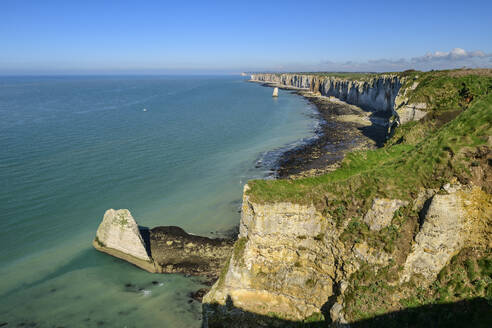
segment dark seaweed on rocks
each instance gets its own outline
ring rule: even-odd
[[[217,279],[221,267],[225,262],[231,253],[234,238],[218,238],[214,239],[202,236],[199,236],[186,233],[182,228],[174,226],[163,226],[150,229],[150,247],[153,259],[158,265],[162,273],[181,273],[187,275],[194,275],[203,276],[206,280],[206,284],[211,284]]]
[[[304,91],[291,91],[297,94],[304,97],[317,108],[318,114],[319,125],[316,130],[315,137],[307,140],[299,146],[285,151],[278,159],[276,166],[276,177],[281,178],[300,176],[318,175],[333,169],[337,163],[341,161],[346,153],[352,150],[367,149],[382,146],[386,140],[387,132],[387,126],[375,124],[365,126],[352,122],[344,122],[336,120],[338,115],[357,115],[350,105],[338,102],[333,102],[329,101],[324,97],[318,97]],[[379,117],[384,120],[388,117]],[[269,83],[263,85],[270,87]]]

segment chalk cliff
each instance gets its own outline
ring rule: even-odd
[[[340,237],[346,227],[340,226],[328,215],[320,213],[315,207],[289,203],[258,204],[250,200],[247,194],[249,188],[246,184],[243,200],[239,239],[235,246],[233,254],[222,275],[203,300],[205,323],[207,327],[256,327],[259,319],[251,313],[265,316],[261,319],[266,327],[273,323],[266,318],[271,317],[291,321],[299,321],[323,318],[334,305],[336,300],[347,286],[347,278],[364,263],[387,265],[390,256],[383,251],[374,249],[363,242],[348,246]],[[376,203],[371,210],[388,213],[392,216],[398,206],[389,207],[385,204]],[[400,201],[395,200],[390,203],[402,205]],[[337,315],[343,322],[343,316]]]
[[[202,276],[212,282],[216,280],[221,268],[230,255],[234,239],[230,238],[211,238],[189,234],[179,227],[173,226],[161,226],[150,229],[138,226],[129,210],[125,209],[116,210],[108,209],[105,214],[96,234],[93,245],[96,249],[124,260],[152,273],[181,273]]]
[[[139,227],[130,212],[126,209],[115,210],[110,208],[105,213],[102,221],[97,230],[93,245],[96,249],[122,259],[153,273],[156,269],[152,259],[149,255],[146,245],[140,233]]]
[[[323,320],[346,323],[344,292],[355,283],[352,275],[371,267],[381,270],[394,262],[395,252],[375,248],[363,240],[348,240],[343,234],[349,223],[338,225],[330,215],[321,213],[314,207],[285,202],[260,204],[251,201],[247,193],[248,189],[246,184],[243,202],[239,237],[231,257],[218,280],[203,300],[204,321],[205,327],[268,327],[281,319],[284,323]],[[402,285],[416,274],[424,286],[430,284],[441,270],[466,246],[486,247],[492,243],[492,197],[477,187],[461,186],[459,190],[433,196],[433,193],[423,192],[424,199],[415,199],[411,204],[398,200],[374,201],[366,216],[378,216],[389,223],[400,206],[410,206],[421,209],[424,218],[414,244],[403,265],[405,269],[399,274]],[[422,209],[424,202],[430,202],[430,207]],[[378,223],[377,230],[383,227]]]
[[[244,190],[239,236],[230,258],[210,292],[203,299],[204,327],[284,327],[317,322],[324,327],[328,322],[340,327],[385,313],[394,313],[424,305],[458,302],[469,299],[490,299],[492,254],[492,126],[492,93],[479,94],[482,85],[492,85],[492,79],[485,77],[475,85],[472,78],[451,73],[426,73],[426,88],[417,98],[412,93],[419,73],[412,73],[412,80],[392,74],[376,77],[370,81],[347,81],[338,83],[335,78],[295,74],[270,74],[252,75],[253,80],[309,89],[327,96],[336,96],[372,111],[406,112],[414,120],[420,110],[433,113],[422,124],[414,123],[401,126],[383,148],[348,155],[336,171],[318,177],[271,181],[250,181]],[[432,84],[440,85],[444,82],[454,85],[454,89],[438,90]],[[478,100],[470,105],[468,91],[475,88]],[[433,107],[421,105],[421,99],[431,99]],[[431,111],[445,102],[449,108]]]
[[[412,91],[418,86],[418,82],[414,81],[410,84],[406,83],[406,77],[402,77],[397,74],[381,74],[376,77],[370,77],[358,79],[350,79],[326,75],[318,75],[287,73],[281,74],[269,73],[251,74],[251,81],[270,83],[274,83],[280,86],[291,87],[305,89],[322,96],[337,98],[350,104],[358,106],[365,110],[389,117],[393,115],[397,117],[398,123],[402,124],[410,121],[422,119],[426,114],[426,103],[409,103],[407,93]]]

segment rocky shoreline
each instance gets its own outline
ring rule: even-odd
[[[453,303],[467,312],[462,322],[466,324],[491,310],[483,308],[476,312],[467,310],[469,304],[459,302],[473,298],[485,305],[490,293],[480,287],[489,283],[491,209],[492,203],[490,192],[491,150],[490,123],[490,95],[486,94],[471,104],[468,90],[491,80],[455,77],[454,72],[412,72],[349,77],[297,73],[252,75],[253,82],[290,90],[306,97],[316,105],[324,121],[318,139],[309,144],[286,153],[277,175],[286,179],[249,181],[244,190],[239,236],[226,269],[203,299],[204,327],[217,327],[396,326],[413,322],[419,310],[428,313],[418,326],[423,326],[434,317],[439,321],[449,316],[448,310],[436,307],[444,301]],[[331,170],[330,163],[343,158],[345,150],[373,148],[377,150],[356,152],[349,155],[336,172],[314,178],[301,179]],[[444,108],[426,96],[441,94],[444,82],[456,87],[446,88],[447,102],[457,105]],[[359,135],[364,136],[347,147],[343,142]],[[362,108],[349,105],[331,97],[335,97]],[[330,144],[339,147],[331,152]]]
[[[266,87],[275,87],[292,92],[303,97],[315,106],[320,123],[316,131],[316,136],[307,143],[283,153],[279,159],[275,174],[277,178],[296,178],[320,175],[336,169],[346,153],[351,151],[371,149],[382,146],[388,134],[388,114],[367,112],[356,106],[348,104],[333,97],[327,97],[316,94],[305,89],[282,85],[277,83],[266,83],[262,81],[253,81],[249,82],[258,83]]]
[[[108,209],[105,214],[96,234],[93,245],[96,249],[124,260],[145,270],[152,273],[179,273],[191,276],[201,276],[205,285],[210,285],[217,280],[221,269],[231,254],[233,245],[236,237],[224,238],[211,238],[189,234],[179,227],[173,226],[161,226],[150,229],[138,225],[129,211],[125,209],[118,210]]]
[[[210,286],[219,278],[220,271],[232,252],[233,245],[237,238],[237,227],[217,238],[211,238],[189,234],[179,227],[171,226],[162,226],[151,228],[138,226],[128,210],[111,210],[107,210],[92,244],[97,250],[122,259],[151,273],[180,273],[185,275],[202,277],[205,285]],[[383,143],[386,137],[387,127],[379,121],[376,125],[369,119],[369,114],[357,107],[332,98],[317,95],[303,89],[280,85],[273,83],[261,83],[266,87],[277,87],[288,90],[305,98],[316,107],[320,122],[315,138],[300,146],[284,152],[280,157],[275,168],[275,177],[282,179],[288,178],[292,179],[322,174],[336,169],[346,153],[350,151],[374,148]],[[209,288],[203,288],[191,294],[190,298],[200,301]]]

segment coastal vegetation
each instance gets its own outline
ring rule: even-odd
[[[399,127],[383,148],[374,150],[355,152],[347,155],[338,170],[325,175],[293,180],[257,180],[249,182],[251,199],[257,202],[272,202],[287,201],[306,204],[314,204],[319,209],[337,217],[345,217],[365,213],[372,199],[377,194],[390,198],[410,199],[422,187],[431,188],[439,186],[453,176],[465,178],[472,159],[468,153],[471,149],[487,143],[492,131],[492,93],[492,73],[486,77],[472,75],[459,78],[460,82],[453,82],[454,91],[447,91],[451,96],[444,102],[451,104],[463,104],[464,96],[458,91],[464,82],[473,91],[474,99],[462,107],[450,106],[444,111],[441,101],[434,107],[428,108],[432,115],[420,122],[411,122]],[[437,79],[440,83],[451,78],[440,73],[429,72],[430,85]],[[438,88],[425,86],[414,91],[421,95],[429,93],[428,89]],[[442,124],[453,116],[457,116],[453,121]],[[436,115],[436,113],[445,111],[448,115]],[[467,84],[463,81],[473,81]]]
[[[238,260],[232,272],[240,272],[257,290],[271,290],[275,302],[284,302],[276,296],[281,293],[316,302],[314,295],[329,295],[328,299],[319,312],[312,313],[317,319],[308,326],[324,327],[331,322],[349,323],[355,327],[389,327],[422,325],[432,319],[439,325],[463,326],[469,323],[486,327],[491,321],[484,313],[489,312],[492,305],[492,254],[490,248],[492,216],[492,69],[418,72],[413,70],[394,74],[398,76],[406,104],[417,104],[425,114],[420,120],[410,120],[393,129],[382,148],[356,151],[346,155],[338,169],[325,174],[292,179],[264,180],[249,181],[244,198],[251,210],[243,214],[243,221],[260,235],[241,235],[233,257]],[[399,205],[391,212],[387,223],[376,229],[367,219],[368,213],[380,204],[378,218],[383,216],[395,199]],[[305,326],[307,315],[301,320],[294,320],[290,312],[266,311],[265,317],[282,318],[284,324]],[[342,73],[319,73],[316,75],[353,80],[377,79],[384,75]],[[258,276],[248,270],[247,265],[270,272],[268,277]],[[231,279],[226,289],[222,280],[219,289],[232,291],[235,284],[244,285]],[[464,217],[464,221],[447,223],[440,219]],[[303,282],[295,275],[290,279],[291,271],[305,274]],[[255,252],[263,254],[260,258],[244,257]],[[239,301],[255,310],[254,305],[248,305],[246,296]],[[436,272],[433,261],[443,262]],[[282,229],[290,218],[292,227]],[[256,251],[244,253],[245,246]],[[456,232],[447,232],[456,223]],[[296,82],[305,77],[294,76]]]

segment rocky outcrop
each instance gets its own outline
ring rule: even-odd
[[[427,113],[428,112],[421,110],[426,108],[427,107],[426,103],[418,103],[416,104],[406,104],[396,109],[396,113],[397,113],[399,119],[399,123],[402,124],[412,121],[417,121],[425,117]]]
[[[150,230],[150,248],[152,253],[152,257],[159,269],[159,273],[183,273],[191,275],[198,275],[206,277],[209,281],[213,282],[217,279],[221,268],[229,257],[231,253],[234,240],[222,238],[213,239],[186,233],[183,229],[175,226],[169,226],[165,227],[156,227]]]
[[[420,283],[431,283],[442,269],[450,260],[455,255],[465,246],[469,247],[481,245],[487,247],[491,246],[492,229],[491,225],[492,213],[492,198],[478,187],[464,187],[460,185],[452,185],[448,184],[443,187],[443,193],[434,195],[425,214],[424,221],[417,235],[411,252],[406,260],[400,281],[408,281],[412,276],[417,274],[425,279]]]
[[[394,111],[396,115],[398,123],[403,124],[412,121],[417,121],[421,119],[426,116],[427,112],[426,111],[427,107],[427,103],[410,103],[408,97],[409,93],[416,89],[419,83],[414,80],[411,86],[406,88],[402,88],[397,95],[395,99]]]
[[[152,259],[147,252],[147,248],[142,237],[138,226],[131,214],[127,209],[114,210],[113,208],[106,211],[102,221],[98,228],[93,244],[96,249],[125,260],[146,270],[152,272],[156,270]]]
[[[358,106],[365,110],[387,116],[388,117],[392,115],[396,117],[399,124],[422,119],[426,114],[426,104],[422,103],[412,104],[408,103],[407,93],[413,90],[418,86],[417,81],[407,88],[403,88],[406,79],[396,74],[382,74],[376,77],[370,77],[360,80],[346,79],[328,75],[298,74],[286,73],[282,74],[268,73],[251,74],[251,80],[256,82],[273,83],[286,87],[290,87],[308,90],[318,95],[329,97],[334,97],[347,103]]]
[[[318,212],[314,207],[288,203],[258,204],[251,201],[245,192],[243,200],[239,239],[236,243],[232,256],[223,274],[204,298],[204,319],[207,327],[249,327],[256,326],[244,319],[253,313],[262,316],[262,321],[267,317],[281,318],[285,320],[301,320],[311,316],[321,316],[321,308],[329,302],[330,296],[334,295],[337,283],[356,269],[358,261],[341,263],[340,258],[353,256],[348,255],[344,245],[339,239],[340,232],[334,221]]]
[[[344,235],[348,222],[340,226],[326,213],[319,213],[315,207],[284,202],[259,204],[250,200],[246,185],[243,200],[239,239],[236,243],[231,257],[218,280],[203,300],[204,327],[267,327],[275,324],[268,320],[280,319],[282,323],[303,321],[307,318],[327,316],[339,323],[345,323],[344,304],[344,292],[352,282],[351,276],[362,268],[376,271],[394,264],[395,254],[374,247],[370,240],[348,241]],[[432,281],[440,270],[465,246],[491,245],[491,228],[492,198],[478,187],[461,187],[445,185],[439,193],[431,189],[422,191],[412,203],[412,208],[423,212],[424,220],[414,242],[402,259],[401,284],[407,281],[414,275],[424,277],[424,281]],[[362,221],[366,220],[371,238],[376,238],[383,228],[391,224],[397,210],[411,203],[400,199],[375,199]],[[394,285],[399,283],[396,275]]]
[[[144,227],[139,227],[129,211],[125,209],[117,210],[110,209],[106,212],[97,232],[93,244],[96,249],[127,261],[143,269],[153,273],[180,273],[203,276],[212,282],[217,279],[221,268],[230,255],[234,239],[230,238],[219,238],[215,239],[189,234],[179,227],[171,226],[156,227],[150,230]]]
[[[390,225],[393,218],[394,212],[403,206],[407,206],[408,202],[395,199],[375,198],[371,208],[364,217],[364,221],[369,225],[370,230],[377,231],[381,230],[381,229]]]

